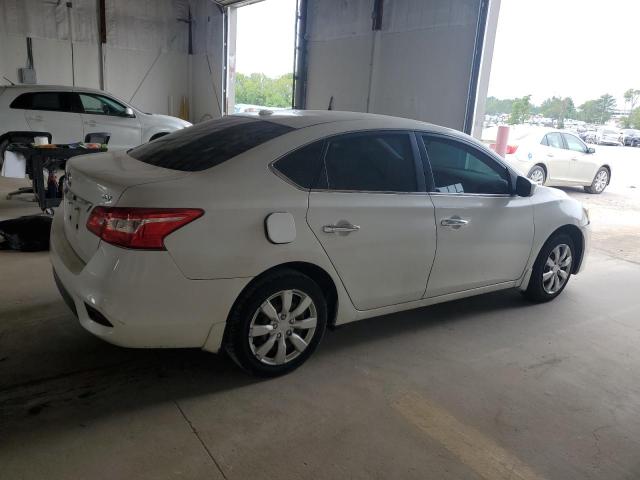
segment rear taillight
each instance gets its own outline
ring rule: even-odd
[[[110,244],[126,248],[137,249],[164,250],[164,238],[171,233],[203,215],[203,209],[189,209],[177,208],[173,209],[151,208],[103,207],[95,207],[92,211],[86,225],[88,230]]]
[[[517,151],[518,147],[518,145],[507,145],[505,153],[508,154],[513,154]]]
[[[518,147],[518,145],[507,145],[506,147],[505,154],[513,154],[517,151]],[[495,151],[496,151],[496,145],[495,143],[491,143],[488,147]]]

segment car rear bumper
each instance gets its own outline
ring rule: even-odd
[[[141,251],[122,249],[103,242],[88,262],[84,263],[75,253],[65,236],[62,215],[56,214],[52,225],[50,255],[56,281],[62,295],[85,329],[106,341],[120,346],[158,348],[199,347],[214,351],[219,349],[226,319],[235,299],[250,280],[249,278],[208,280],[189,280],[179,270],[167,251]]]

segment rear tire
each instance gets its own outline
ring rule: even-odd
[[[565,288],[570,278],[572,269],[575,259],[575,254],[576,250],[572,238],[566,234],[556,234],[549,239],[542,248],[534,264],[527,289],[522,293],[531,301],[540,303],[552,300],[558,296]]]
[[[591,194],[600,194],[604,191],[608,184],[610,179],[610,175],[609,170],[605,167],[601,167],[596,173],[592,182],[591,186],[585,186],[584,189],[587,192]]]
[[[236,302],[228,319],[224,347],[231,358],[243,369],[253,375],[264,377],[273,377],[289,373],[304,363],[317,347],[325,332],[327,320],[327,304],[321,289],[311,278],[297,271],[288,269],[276,272],[261,279],[244,291]]]

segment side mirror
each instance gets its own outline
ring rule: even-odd
[[[135,118],[135,115],[133,109],[129,107],[128,106],[125,110],[124,116],[131,118]]]
[[[516,180],[516,185],[515,192],[517,196],[524,197],[528,197],[532,196],[535,190],[536,185],[527,178],[522,176],[518,176]]]
[[[587,152],[588,154],[592,154],[596,152],[595,148],[592,147],[588,147]]]

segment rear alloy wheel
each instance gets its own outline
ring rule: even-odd
[[[560,294],[565,287],[571,275],[574,259],[575,248],[571,237],[565,234],[560,234],[554,236],[548,240],[541,250],[533,267],[527,290],[524,293],[526,297],[535,302],[545,302],[553,299]]]
[[[593,180],[591,185],[584,187],[585,191],[592,194],[598,194],[602,193],[605,189],[609,182],[609,172],[607,168],[601,167],[597,172]]]
[[[327,315],[326,302],[318,285],[310,278],[296,271],[286,270],[263,278],[243,293],[230,315],[225,342],[225,348],[235,362],[249,373],[260,376],[275,376],[290,372],[299,366],[313,353],[325,331]]]
[[[532,168],[527,176],[534,183],[538,185],[543,185],[546,180],[546,173],[543,167],[539,165],[537,165]]]

